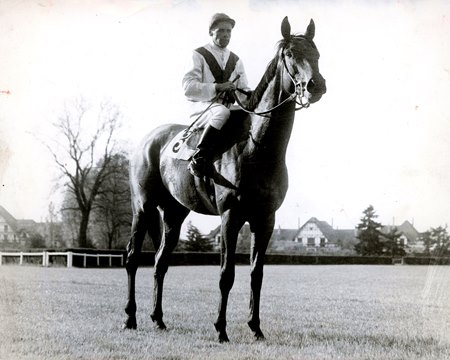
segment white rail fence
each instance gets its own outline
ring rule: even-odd
[[[120,258],[120,262],[122,267],[124,262],[123,255],[115,254],[93,254],[70,252],[72,251],[64,252],[50,252],[44,251],[42,252],[0,252],[0,266],[4,265],[3,264],[3,258],[8,257],[19,257],[19,265],[24,265],[24,258],[29,257],[42,257],[42,266],[47,267],[50,265],[50,258],[54,256],[66,256],[67,267],[73,267],[73,256],[79,256],[83,257],[83,267],[87,266],[87,257],[96,258],[96,262],[98,267],[100,266],[100,258],[109,258],[109,266],[112,267],[112,258]]]

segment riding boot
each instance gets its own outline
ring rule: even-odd
[[[214,148],[217,143],[219,139],[220,131],[210,125],[207,125],[197,146],[197,150],[192,157],[188,168],[191,174],[197,177],[212,176],[213,172],[213,164]]]

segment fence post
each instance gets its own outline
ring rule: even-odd
[[[2,266],[2,254],[4,253],[0,252],[0,266]]]
[[[97,267],[101,266],[100,265],[100,259],[99,261],[100,257],[98,253],[97,255]]]
[[[23,265],[23,252],[20,252],[20,256],[19,265]]]
[[[123,267],[124,256],[122,253],[121,260],[121,266]]]
[[[85,269],[86,267],[86,254],[82,254],[84,255],[83,266]]]
[[[109,260],[109,267],[112,267],[112,257],[110,253]]]
[[[67,252],[67,267],[72,267],[73,265],[73,253],[71,252]]]
[[[46,251],[43,251],[42,256],[42,266],[45,267],[47,266],[48,259],[47,261],[46,256],[47,255]]]

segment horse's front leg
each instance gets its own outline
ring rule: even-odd
[[[226,330],[226,313],[229,294],[234,283],[235,275],[235,253],[238,233],[244,222],[237,213],[232,210],[227,210],[222,216],[222,228],[221,251],[221,268],[219,285],[221,294],[219,305],[218,317],[214,325],[218,334],[220,342],[228,342],[229,340]]]
[[[264,339],[264,335],[260,328],[260,299],[263,276],[264,258],[270,238],[272,234],[275,220],[275,214],[271,214],[263,219],[259,219],[250,225],[252,230],[251,259],[251,283],[250,306],[250,311],[248,324],[254,335],[257,340]]]

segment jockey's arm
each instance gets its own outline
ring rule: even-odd
[[[216,86],[213,75],[206,71],[207,66],[201,55],[194,51],[192,57],[190,68],[184,76],[182,81],[182,85],[185,96],[192,101],[201,101],[203,102],[210,101],[217,95]]]
[[[238,74],[239,78],[236,83],[236,88],[240,89],[249,94],[251,94],[252,90],[249,86],[247,78],[243,64],[241,60],[239,60],[236,65],[236,68],[231,77],[233,80]],[[239,91],[235,92],[240,101],[244,106],[248,104],[249,96]],[[238,107],[235,103],[231,108],[232,110],[237,109],[238,109]]]

